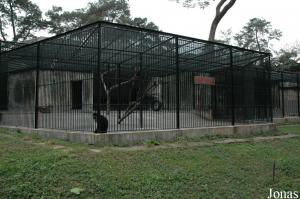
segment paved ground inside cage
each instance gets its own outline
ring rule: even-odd
[[[109,115],[106,112],[100,113],[108,119],[108,132],[125,131],[147,130],[168,129],[176,129],[176,111],[168,111],[164,110],[162,111],[145,111],[141,112],[137,110],[127,117],[120,123],[118,123],[119,116],[123,116],[126,112],[111,111]],[[96,128],[96,123],[93,117],[93,112],[74,111],[66,112],[39,113],[39,128],[73,130],[93,132]],[[183,128],[206,127],[219,126],[226,126],[232,123],[229,121],[222,121],[209,119],[208,113],[201,113],[193,111],[180,111],[180,127]],[[3,113],[1,120],[1,125],[12,126],[19,126],[34,127],[34,113],[30,114],[10,113]]]

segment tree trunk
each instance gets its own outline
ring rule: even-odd
[[[259,52],[261,52],[261,48],[258,37],[258,31],[256,28],[255,33],[256,41],[257,43]]]
[[[216,14],[214,19],[211,25],[209,36],[209,41],[215,41],[216,30],[217,30],[218,25],[222,19],[231,7],[235,4],[236,0],[220,0],[216,8]],[[225,8],[221,9],[222,7],[226,2],[229,2],[223,7]]]
[[[13,1],[9,0],[10,13],[11,21],[13,32],[13,41],[17,41],[16,34],[15,23],[14,14],[13,5],[12,7],[12,2]]]
[[[1,17],[0,19],[0,32],[3,40],[6,41],[6,39],[5,35],[3,31],[5,30],[3,30],[4,28],[3,27]]]
[[[106,107],[107,115],[111,114],[110,113],[110,106],[111,100],[110,91],[107,91],[106,94],[107,99],[106,102]]]

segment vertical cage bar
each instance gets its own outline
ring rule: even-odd
[[[233,51],[231,46],[230,49],[230,62],[231,78],[231,112],[232,116],[231,121],[232,126],[236,125],[235,124],[235,101],[234,96],[235,98],[234,87],[234,77],[233,60]]]
[[[0,68],[2,64],[2,41],[0,39]]]
[[[2,62],[2,42],[0,39],[0,72],[2,67],[3,69]],[[0,91],[3,89],[4,85],[2,87],[1,83],[2,85],[2,81],[0,81]],[[2,110],[2,103],[1,103],[0,107]],[[8,69],[7,71],[4,72],[8,73]],[[0,73],[1,76],[0,77],[1,79],[2,77],[1,78],[2,74]],[[1,118],[1,114],[0,116]],[[0,100],[1,101],[1,98]]]
[[[195,94],[196,88],[195,87],[194,78],[195,74],[193,72],[192,74],[192,102],[193,110],[197,109],[196,108],[196,99],[194,98],[196,98]]]
[[[299,73],[297,73],[297,99],[298,113],[298,117],[300,117],[300,102],[299,89],[299,85],[300,87],[299,82]]]
[[[267,70],[266,72],[266,67],[265,65],[263,72],[263,85],[264,83],[262,91],[264,92],[262,95],[261,93],[259,97],[263,96],[267,98],[268,98],[269,92],[267,92],[268,89],[265,89],[268,87],[268,83],[265,81],[267,81],[266,78]],[[265,119],[269,117],[267,117],[268,113],[268,103],[267,105],[268,100],[266,99],[267,100],[265,103],[265,101],[261,103],[261,104],[263,107],[263,113],[261,118],[258,118],[263,120]],[[266,94],[264,93],[266,92]],[[259,105],[260,107],[260,103]]]
[[[281,98],[282,104],[282,116],[284,119],[285,115],[285,106],[284,91],[284,81],[283,72],[281,72],[281,96],[282,100]]]
[[[120,105],[121,101],[120,99],[121,93],[121,87],[120,72],[120,64],[118,64],[117,67],[117,77],[118,81],[117,79],[118,83],[118,94],[117,96],[118,100],[117,98],[118,108],[118,119],[122,118],[121,117],[121,103]]]
[[[98,90],[96,102],[97,104],[97,111],[96,109],[97,121],[96,132],[99,133],[101,132],[100,126],[101,120],[100,122],[101,110],[101,95],[100,84],[101,86],[100,77],[101,73],[100,69],[101,65],[101,24],[99,24],[97,28],[98,28],[98,33],[97,56],[97,65],[96,82],[96,90]]]
[[[181,85],[179,83],[180,79],[179,62],[179,43],[177,35],[175,38],[176,42],[175,41],[176,45],[176,128],[179,129],[180,127],[180,98],[179,94],[180,90],[179,86]]]
[[[143,55],[141,52],[139,56],[140,68],[140,73],[142,78],[140,80],[139,84],[140,84],[139,86],[141,90],[140,91],[141,96],[142,98],[139,100],[141,100],[139,110],[140,108],[140,128],[143,128],[143,95],[142,93],[143,85],[143,81],[144,81],[142,72],[143,60]]]
[[[37,48],[36,57],[37,55],[36,62],[36,71],[35,88],[35,127],[37,130],[38,126],[38,121],[39,113],[38,115],[39,111],[38,109],[39,105],[39,82],[40,66],[40,43],[37,44]]]
[[[268,66],[267,64],[268,72],[269,88],[268,87],[269,93],[269,97],[268,95],[269,101],[269,111],[271,122],[273,122],[273,106],[272,91],[272,78],[271,74],[272,70],[271,65],[271,58],[269,54],[268,59]]]

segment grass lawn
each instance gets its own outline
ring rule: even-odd
[[[254,142],[238,144],[222,144],[204,147],[196,146],[167,147],[163,148],[146,146],[141,148],[126,148],[100,147],[68,143],[55,140],[50,140],[24,134],[20,132],[13,132],[6,130],[1,130],[0,135],[0,198],[16,198],[20,199],[31,198],[252,198],[267,198],[270,187],[275,190],[300,191],[300,138],[286,139],[255,143]],[[300,125],[280,127],[277,134],[292,133],[300,135]],[[272,169],[274,159],[276,163],[276,172],[275,183],[272,179]],[[80,194],[71,193],[72,188],[81,188]]]

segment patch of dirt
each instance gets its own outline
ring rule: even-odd
[[[89,151],[96,153],[101,153],[103,151],[99,149],[89,149]]]
[[[213,141],[213,143],[218,144],[226,144],[241,143],[248,142],[251,140],[247,139],[236,139],[228,138],[228,139],[217,141]]]
[[[299,135],[289,134],[286,135],[278,136],[260,137],[255,137],[251,139],[256,142],[265,141],[279,139],[286,139],[300,137]]]
[[[60,149],[65,149],[66,147],[62,145],[53,145],[53,149],[57,150]]]
[[[248,138],[240,139],[230,138],[222,140],[215,140],[204,142],[196,142],[176,143],[169,143],[156,146],[142,146],[122,147],[110,147],[109,149],[113,150],[128,151],[132,151],[151,150],[166,149],[173,148],[177,148],[198,147],[205,147],[212,146],[220,144],[234,144],[252,142],[258,142],[271,141],[277,139],[287,139],[299,137],[298,135],[289,134],[287,135],[278,136],[260,137]]]

